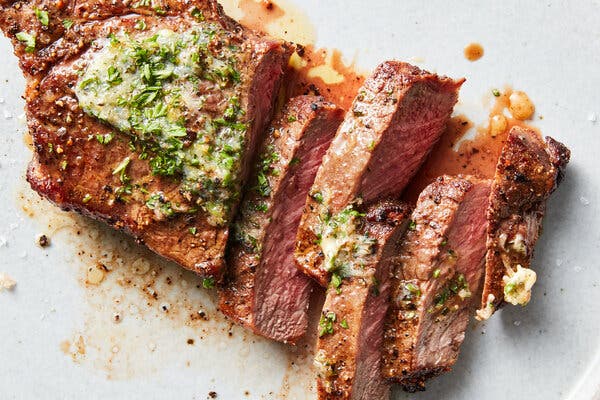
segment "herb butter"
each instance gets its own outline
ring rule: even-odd
[[[96,43],[96,48],[78,80],[75,90],[81,108],[88,114],[114,127],[127,136],[141,159],[147,159],[154,175],[177,177],[180,183],[180,192],[207,213],[209,223],[216,226],[227,224],[232,200],[236,199],[239,191],[239,172],[247,127],[239,100],[240,76],[236,69],[236,47],[228,44],[227,35],[217,24],[200,23],[182,32],[165,29],[130,33],[122,31]],[[158,207],[155,195],[149,195],[145,202],[150,209],[165,211],[168,200],[161,201]],[[170,207],[168,212],[160,212],[164,217],[178,212]]]

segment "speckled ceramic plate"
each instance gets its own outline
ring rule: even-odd
[[[598,1],[479,1],[297,0],[287,6],[301,13],[286,14],[267,28],[316,38],[318,46],[335,48],[367,70],[387,58],[399,58],[454,77],[466,76],[458,109],[477,123],[488,116],[491,88],[509,85],[527,92],[536,104],[535,126],[569,145],[573,153],[565,181],[549,202],[543,235],[537,247],[534,266],[539,275],[531,303],[525,308],[505,307],[487,323],[472,324],[454,371],[431,382],[426,392],[412,395],[395,392],[395,399],[599,399],[600,291],[600,184],[598,158],[600,151],[600,30]],[[86,219],[60,211],[34,194],[23,179],[31,151],[24,139],[23,100],[24,82],[7,39],[0,38],[0,154],[0,269],[18,281],[13,291],[0,292],[0,398],[5,399],[206,399],[213,390],[220,399],[314,399],[314,383],[309,344],[293,349],[265,341],[230,325],[215,312],[213,295],[200,288],[198,278],[156,258],[127,238]],[[463,58],[463,47],[470,42],[482,43],[486,54],[476,63]],[[89,284],[88,270],[104,264],[107,269],[98,285]],[[36,236],[43,233],[51,239],[49,248],[36,246]]]

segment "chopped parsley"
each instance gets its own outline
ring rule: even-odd
[[[441,271],[438,267],[438,269],[434,270],[433,274],[433,278],[438,278],[440,275]]]
[[[292,122],[293,122],[297,121],[297,117],[293,115],[289,115],[287,118],[287,121],[291,123]]]
[[[208,222],[216,227],[229,223],[231,205],[239,197],[241,160],[245,147],[245,135],[248,127],[243,118],[245,114],[239,99],[240,73],[236,70],[237,56],[235,47],[230,45],[229,35],[218,24],[203,22],[182,33],[164,29],[151,33],[109,34],[105,46],[101,48],[81,75],[75,89],[80,105],[85,112],[113,126],[129,138],[131,151],[138,152],[140,159],[148,161],[152,174],[175,178],[180,184],[180,191],[185,198],[207,214]],[[220,110],[205,109],[206,95],[197,91],[200,80],[209,91],[219,91],[227,101]],[[107,144],[112,138],[105,135],[95,137],[102,144]],[[141,31],[146,28],[144,20],[139,19],[135,28]],[[178,206],[177,210],[169,209],[173,214],[183,212]],[[151,198],[148,207],[158,206]]]
[[[34,10],[36,17],[43,26],[47,27],[49,24],[49,16],[47,11],[39,9],[36,7]]]
[[[215,281],[214,277],[207,277],[202,279],[202,286],[206,289],[213,289],[215,286]]]
[[[417,225],[416,221],[412,220],[410,220],[408,227],[409,230],[414,231],[416,229],[416,225]]]
[[[112,133],[109,133],[105,134],[96,134],[95,137],[97,141],[101,144],[105,145],[111,142],[114,136],[114,134]]]
[[[331,277],[330,285],[335,289],[336,289],[336,293],[339,294],[341,293],[341,289],[340,287],[342,284],[342,277],[338,274],[334,272]]]
[[[87,195],[86,193],[82,199],[82,203],[86,204],[87,203],[92,199],[92,196],[88,193]]]
[[[188,230],[188,232],[192,235],[196,235],[197,231],[197,228],[195,227],[190,227]]]
[[[346,319],[344,319],[340,322],[340,326],[345,329],[348,329],[349,327]]]
[[[144,19],[138,19],[140,20],[136,21],[135,26],[136,29],[142,31],[146,29],[147,27],[146,23]]]
[[[126,170],[130,162],[130,157],[126,157],[121,161],[117,167],[113,170],[112,175],[116,175],[118,174],[120,179],[122,183],[125,183],[129,182],[129,178],[126,174]]]
[[[279,154],[275,151],[274,146],[270,145],[262,155],[261,155],[258,166],[257,185],[253,188],[255,192],[264,197],[268,197],[272,191],[268,180],[269,175],[277,176],[280,172],[278,170],[274,169],[272,165],[280,159]]]
[[[499,90],[498,89],[494,89],[493,88],[492,93],[495,97],[499,97],[501,94]]]
[[[162,192],[155,192],[149,196],[145,203],[148,208],[155,211],[162,217],[169,218],[176,214],[174,210],[173,210],[171,202],[167,200]]]
[[[72,20],[68,19],[64,19],[62,22],[63,27],[67,30],[68,30],[73,26],[74,22]]]
[[[316,202],[320,204],[323,203],[324,199],[324,198],[321,192],[316,192],[311,195],[311,196]]]
[[[204,21],[204,16],[201,10],[196,7],[193,7],[190,13],[192,17],[196,18],[199,21]]]
[[[404,287],[411,293],[414,298],[417,298],[421,296],[421,291],[419,287],[415,284],[411,282],[408,282],[404,284]]]
[[[319,337],[322,337],[328,334],[334,334],[334,323],[336,320],[336,314],[330,311],[321,315],[319,323]]]
[[[18,32],[15,37],[22,43],[26,46],[25,48],[25,52],[28,53],[32,53],[35,51],[36,43],[36,37],[26,32]]]

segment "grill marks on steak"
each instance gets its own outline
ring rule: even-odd
[[[490,191],[490,181],[469,177],[455,177],[443,176],[427,187],[420,196],[412,216],[411,225],[404,239],[399,256],[395,260],[395,275],[391,306],[387,317],[384,338],[384,376],[398,382],[408,391],[424,390],[424,380],[450,369],[456,360],[472,311],[477,305],[483,277],[486,225],[485,213]]]
[[[481,308],[477,313],[478,319],[487,319],[504,300],[516,304],[525,304],[529,301],[531,285],[536,281],[535,273],[529,269],[534,247],[539,235],[547,199],[561,181],[571,152],[562,144],[549,137],[544,142],[535,131],[515,126],[510,132],[498,162],[492,188],[487,215],[488,226],[485,281],[483,290]]]
[[[319,399],[383,399],[388,397],[390,387],[381,374],[381,363],[384,320],[389,302],[391,267],[391,260],[397,253],[400,239],[409,223],[410,207],[394,201],[382,201],[370,207],[365,217],[364,232],[376,240],[376,251],[368,258],[363,275],[344,278],[339,286],[330,284],[323,309],[322,324],[332,322],[331,332],[323,331],[317,343],[317,352],[315,362],[319,369],[318,388]]]
[[[322,220],[328,215],[334,215],[350,205],[364,201],[368,203],[385,196],[398,197],[439,138],[450,116],[463,80],[455,81],[449,78],[441,77],[405,63],[389,61],[378,66],[372,76],[368,78],[355,99],[324,158],[306,203],[297,237],[296,258],[299,267],[323,286],[327,285],[330,274],[325,265],[323,252],[317,241]]]
[[[307,328],[309,297],[312,290],[312,282],[296,268],[293,257],[295,237],[305,199],[323,157],[343,116],[343,110],[319,97],[311,96],[300,96],[290,100],[273,125],[262,147],[260,159],[249,182],[249,189],[240,207],[240,213],[237,218],[228,258],[229,269],[225,286],[220,292],[219,309],[232,319],[259,334],[278,341],[294,342],[304,334]]]
[[[224,29],[227,43],[237,47],[240,84],[233,91],[225,92],[228,96],[238,95],[243,122],[247,124],[239,169],[234,184],[239,189],[245,180],[254,149],[269,119],[281,78],[291,52],[291,48],[282,41],[265,38],[243,28],[224,14],[221,7],[213,0],[186,2],[174,0],[153,2],[152,7],[131,6],[132,2],[91,0],[74,3],[43,1],[3,1],[0,5],[0,27],[12,41],[27,79],[26,93],[28,126],[33,138],[35,153],[26,177],[35,191],[65,209],[77,211],[105,222],[134,236],[157,253],[199,273],[219,278],[224,264],[223,255],[228,236],[228,227],[210,225],[204,212],[184,212],[168,218],[146,207],[147,198],[139,188],[148,193],[159,193],[175,205],[194,210],[189,197],[180,191],[178,178],[154,175],[145,159],[140,159],[140,151],[130,149],[130,137],[117,133],[109,144],[100,144],[94,136],[114,133],[115,129],[85,113],[79,106],[75,91],[79,71],[95,54],[94,43],[120,31],[137,33],[136,23],[143,19],[148,35],[161,29],[183,32],[201,22],[190,13],[194,9],[203,15],[203,23],[216,23]],[[134,192],[124,201],[118,201],[114,192],[124,185],[114,170],[126,157],[130,160],[126,170]],[[19,32],[27,32],[36,38],[35,52],[29,53],[15,35]],[[217,108],[222,109],[229,99],[215,92],[207,97],[207,110],[213,99]],[[46,28],[33,16],[36,8],[48,11],[50,24]],[[187,142],[195,140],[197,132],[191,128],[193,121],[189,121]],[[231,214],[236,210],[235,193],[231,203]],[[66,19],[74,24],[68,29],[62,26]]]

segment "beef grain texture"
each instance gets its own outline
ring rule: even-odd
[[[128,156],[127,175],[132,182],[140,182],[146,192],[168,195],[173,204],[186,205],[193,210],[190,199],[180,193],[176,178],[152,174],[148,162],[130,148],[129,137],[119,133],[109,144],[100,144],[93,136],[112,133],[114,129],[85,113],[80,107],[74,91],[79,71],[95,54],[93,42],[120,31],[137,32],[142,22],[148,34],[165,28],[179,33],[199,24],[216,23],[226,31],[224,40],[237,47],[239,56],[239,104],[247,125],[238,178],[234,185],[239,189],[245,180],[255,145],[271,115],[271,110],[283,71],[286,67],[291,48],[281,41],[268,39],[243,28],[224,14],[221,6],[212,0],[200,1],[161,0],[145,7],[144,2],[87,0],[74,2],[62,1],[21,1],[1,0],[0,5],[0,27],[12,41],[27,82],[25,97],[28,126],[33,139],[35,152],[27,173],[27,178],[33,189],[65,210],[74,210],[125,231],[157,253],[203,275],[219,277],[224,265],[224,251],[228,236],[228,227],[208,224],[206,215],[203,211],[183,213],[170,218],[163,218],[145,206],[145,198],[133,184],[133,194],[124,201],[116,201],[115,189],[124,186],[113,169]],[[21,31],[35,37],[35,50],[28,52],[25,43],[15,38]],[[35,15],[36,9],[48,12],[49,22],[45,27]],[[194,141],[196,132],[188,128],[188,140]],[[230,207],[233,214],[237,205],[234,198]],[[225,99],[218,107],[228,104]],[[186,121],[187,126],[196,121]]]
[[[387,61],[378,66],[359,91],[319,169],[313,186],[307,199],[297,237],[296,258],[299,268],[314,278],[323,286],[327,285],[330,275],[324,265],[324,255],[317,241],[317,230],[324,215],[334,215],[350,205],[362,202],[368,204],[380,198],[397,198],[412,178],[444,130],[458,97],[458,91],[464,79],[456,81],[446,77],[441,77],[405,63],[394,61]]]
[[[411,392],[424,389],[425,380],[451,368],[455,362],[472,312],[477,307],[483,278],[484,266],[486,222],[485,217],[491,182],[467,176],[442,176],[424,190],[420,195],[412,217],[411,225],[404,239],[399,255],[395,260],[395,274],[392,284],[392,299],[385,327],[383,368],[384,376],[401,384],[405,390]]]
[[[480,309],[477,313],[479,319],[487,319],[501,304],[504,298],[505,283],[503,277],[515,273],[518,265],[529,270],[535,244],[538,238],[548,198],[562,180],[565,168],[570,158],[570,151],[562,144],[547,136],[545,144],[535,131],[515,126],[510,132],[498,162],[493,182],[487,215],[488,226],[485,281]]]
[[[383,201],[371,206],[366,214],[364,232],[376,240],[376,250],[369,258],[364,270],[364,275],[344,278],[339,287],[329,286],[322,313],[324,319],[329,315],[335,315],[332,333],[325,333],[318,339],[317,346],[316,363],[319,369],[318,386],[318,399],[354,399],[359,400],[384,399],[389,397],[390,386],[383,377],[381,371],[383,332],[383,324],[389,302],[391,269],[391,259],[397,255],[400,240],[408,225],[410,213],[410,207],[395,201]]]
[[[220,291],[219,308],[227,316],[258,334],[275,340],[293,343],[305,333],[307,328],[309,297],[313,287],[311,281],[295,267],[293,255],[296,233],[306,195],[312,184],[317,170],[343,116],[343,110],[319,97],[311,96],[300,96],[290,100],[273,125],[262,147],[261,156],[255,168],[235,223],[232,245],[228,255],[229,270],[225,286]]]

